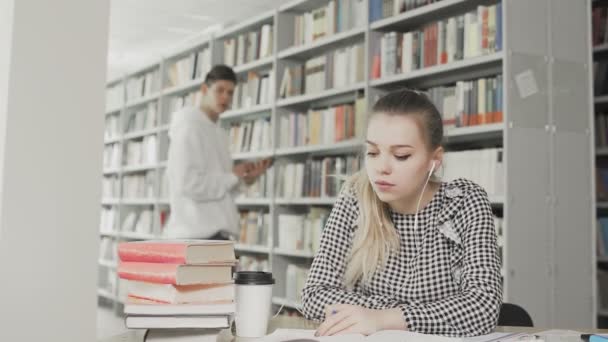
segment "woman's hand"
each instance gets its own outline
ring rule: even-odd
[[[369,335],[381,330],[392,329],[406,330],[406,326],[400,309],[396,308],[395,309],[377,310],[364,308],[360,306],[343,304],[328,305],[325,310],[325,320],[319,327],[316,332],[315,336],[329,336],[339,334],[357,333]]]

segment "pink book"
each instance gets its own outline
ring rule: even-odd
[[[187,241],[167,241],[144,241],[120,243],[118,247],[118,253],[121,261],[159,263],[182,264],[230,263],[235,263],[234,245],[232,241],[191,240]]]
[[[185,265],[177,264],[158,263],[126,262],[122,261],[118,267],[118,273],[120,278],[124,279],[162,284],[185,285],[226,283],[232,281],[232,264]]]

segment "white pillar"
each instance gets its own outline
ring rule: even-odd
[[[96,337],[96,292],[99,208],[101,189],[102,151],[109,2],[105,0],[88,1],[74,0],[37,1],[33,0],[0,0],[0,341],[94,341]]]

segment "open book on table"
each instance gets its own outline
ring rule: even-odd
[[[412,332],[396,330],[386,330],[377,332],[368,336],[360,334],[349,334],[319,337],[314,336],[315,330],[295,329],[277,329],[271,334],[256,340],[258,342],[311,342],[315,341],[322,342],[382,342],[389,341],[412,342],[492,342],[515,341],[525,337],[533,337],[529,335],[521,333],[494,333],[477,337],[465,338],[460,338],[421,334]]]

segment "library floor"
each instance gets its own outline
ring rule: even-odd
[[[97,339],[101,339],[117,335],[127,331],[124,324],[124,320],[121,316],[117,315],[111,307],[103,305],[99,305],[97,312]]]

